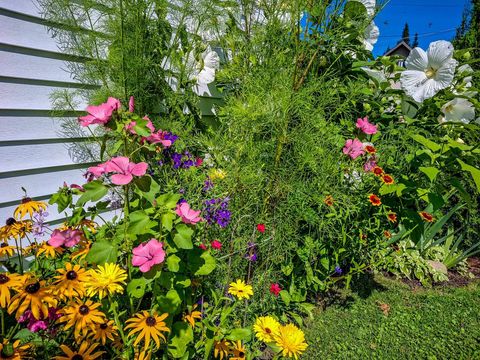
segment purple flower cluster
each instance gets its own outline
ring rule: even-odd
[[[204,183],[203,191],[206,192],[210,190],[214,187],[214,185],[210,178],[207,178]]]
[[[45,235],[46,226],[45,225],[45,220],[47,216],[48,218],[49,213],[41,209],[39,211],[34,213],[33,217],[34,221],[32,228],[32,232],[34,237],[37,238],[41,237]]]
[[[182,168],[187,169],[195,165],[195,158],[187,151],[186,150],[183,154],[181,153],[176,153],[176,152],[172,154],[171,158],[173,162],[173,168],[176,169]]]
[[[204,207],[203,211],[204,217],[208,224],[213,225],[211,224],[217,223],[221,228],[225,228],[229,223],[231,219],[231,213],[228,208],[230,197],[223,198],[211,199],[204,202]]]
[[[164,131],[163,134],[163,139],[165,140],[169,140],[171,141],[171,145],[173,145],[178,138],[178,135],[176,135],[170,132]]]
[[[248,251],[245,256],[246,259],[252,262],[258,261],[257,260],[257,255],[255,251],[257,245],[256,244],[252,242],[248,242]]]

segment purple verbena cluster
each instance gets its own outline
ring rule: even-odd
[[[211,224],[217,223],[221,228],[225,228],[229,223],[231,219],[231,213],[228,208],[230,197],[225,198],[221,198],[206,200],[204,203],[204,207],[203,211],[204,217],[208,224],[213,225]]]
[[[176,153],[176,152],[171,155],[171,158],[173,162],[173,168],[176,169],[182,168],[187,169],[195,165],[195,159],[192,154],[191,154],[187,151],[186,150],[183,154],[181,153]]]

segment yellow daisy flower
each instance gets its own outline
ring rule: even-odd
[[[214,346],[214,357],[223,360],[224,357],[227,358],[230,352],[230,343],[224,339],[220,341],[215,341]]]
[[[198,320],[202,319],[202,313],[199,311],[194,310],[196,309],[198,305],[196,303],[193,307],[191,312],[184,315],[183,320],[189,323],[193,329],[195,326],[195,319],[199,319]]]
[[[53,359],[58,360],[94,360],[100,357],[105,351],[100,351],[94,352],[98,344],[91,344],[87,342],[82,342],[77,352],[72,350],[68,346],[64,345],[60,345],[60,347],[66,356],[57,356]]]
[[[93,340],[101,341],[102,345],[105,345],[108,337],[111,341],[115,341],[115,339],[118,335],[117,329],[118,331],[118,329],[113,320],[105,320],[104,322],[96,325],[95,328],[95,332],[92,339]]]
[[[14,255],[15,251],[15,247],[10,245],[7,244],[9,243],[2,243],[0,246],[0,257],[2,256],[6,256],[10,257]]]
[[[0,273],[0,305],[3,309],[9,305],[11,298],[10,289],[17,290],[22,286],[24,280],[21,275],[16,274]]]
[[[7,225],[0,227],[0,241],[6,242],[9,238],[9,226]]]
[[[279,322],[271,316],[261,317],[257,318],[254,325],[254,329],[256,337],[261,341],[265,343],[269,343],[273,341],[273,336],[277,333],[280,326]]]
[[[61,312],[63,315],[59,320],[59,322],[66,322],[64,330],[68,330],[69,328],[74,327],[74,336],[78,339],[80,335],[87,336],[90,331],[94,332],[97,324],[105,323],[105,314],[97,309],[102,305],[99,303],[94,303],[90,300],[85,301],[77,300],[73,304],[62,309]]]
[[[116,293],[123,293],[123,287],[126,283],[127,276],[127,272],[114,263],[107,263],[102,266],[100,264],[96,270],[89,270],[89,279],[85,284],[87,296],[91,297],[98,294],[100,300],[103,298]]]
[[[57,300],[52,296],[50,288],[45,286],[45,281],[40,281],[30,276],[24,276],[22,284],[18,290],[19,292],[12,298],[9,306],[8,307],[8,313],[11,314],[16,310],[16,319],[18,319],[29,307],[34,317],[37,319],[47,316],[49,307],[55,307],[57,304]]]
[[[22,219],[28,214],[32,217],[34,212],[37,212],[41,210],[46,210],[48,205],[44,202],[32,200],[32,199],[28,197],[24,197],[21,201],[20,205],[15,209],[14,213],[14,217],[19,220]]]
[[[59,255],[63,254],[64,250],[63,248],[59,247],[56,248],[48,244],[48,242],[44,242],[39,246],[38,246],[36,254],[37,257],[44,256],[45,258],[49,258],[53,259],[57,257],[57,255]]]
[[[236,282],[232,282],[228,290],[228,293],[235,296],[239,299],[244,299],[242,298],[249,299],[253,294],[253,289],[251,285],[247,285],[243,280],[238,279]]]
[[[8,339],[5,338],[0,344],[0,360],[6,359],[11,360],[18,360],[27,359],[26,354],[30,347],[28,344],[20,345],[21,340],[17,340],[12,343],[10,343]]]
[[[303,352],[304,352],[308,345],[305,341],[304,335],[303,331],[298,328],[292,324],[287,324],[287,325],[279,327],[278,332],[274,334],[274,339],[276,344],[281,350],[282,355],[286,357],[298,359],[298,356]]]
[[[65,269],[57,269],[57,271],[60,275],[55,276],[55,280],[53,284],[55,287],[55,292],[63,301],[67,298],[79,297],[83,297],[85,292],[84,284],[88,280],[88,276],[86,270],[79,265],[73,265],[70,263],[65,263]]]
[[[237,342],[233,344],[232,353],[233,356],[229,359],[232,360],[244,360],[246,357],[246,351],[241,341],[237,341]]]
[[[126,320],[127,325],[124,330],[131,328],[132,329],[129,333],[129,336],[139,333],[133,345],[136,346],[144,338],[144,349],[148,348],[150,344],[150,340],[152,337],[158,349],[160,346],[160,339],[166,342],[166,339],[162,332],[170,332],[170,329],[168,328],[163,320],[168,317],[168,312],[160,315],[154,312],[151,314],[147,311],[138,312],[133,318]]]

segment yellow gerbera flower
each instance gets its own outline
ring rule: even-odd
[[[85,292],[84,284],[88,280],[88,276],[86,270],[79,265],[73,265],[70,263],[65,263],[65,269],[58,269],[57,271],[60,275],[55,276],[55,282],[53,283],[55,287],[55,293],[63,300],[66,298],[79,297],[83,297]]]
[[[8,359],[9,360],[21,360],[26,358],[26,354],[30,347],[28,344],[20,345],[20,340],[13,341],[13,344],[9,342],[9,340],[5,338],[0,344],[0,360]]]
[[[123,293],[123,288],[122,284],[125,285],[125,281],[127,278],[127,272],[114,263],[107,263],[103,266],[100,264],[96,270],[89,270],[89,279],[85,284],[87,296],[91,297],[98,294],[100,300],[103,298],[116,293]]]
[[[46,210],[47,206],[48,205],[44,202],[32,200],[32,199],[28,197],[24,197],[21,201],[20,205],[15,209],[14,213],[14,217],[19,220],[22,219],[28,214],[32,217],[34,212],[38,212],[41,210]]]
[[[274,334],[274,339],[276,344],[281,350],[283,356],[286,357],[298,359],[298,356],[306,349],[308,345],[305,341],[304,335],[303,331],[298,328],[292,324],[287,324],[287,325],[279,327],[278,332]]]
[[[234,345],[232,349],[232,354],[233,356],[229,359],[232,360],[244,360],[246,357],[246,351],[241,341],[237,341],[237,342],[232,345]]]
[[[277,333],[280,326],[279,322],[271,316],[261,317],[257,318],[254,325],[254,329],[256,337],[261,341],[268,343],[272,342],[274,340],[273,336]]]
[[[74,326],[74,336],[78,339],[80,335],[87,336],[90,331],[94,332],[97,324],[105,323],[105,314],[97,309],[102,305],[99,303],[94,303],[90,300],[84,301],[78,300],[71,305],[64,308],[60,311],[63,315],[59,320],[59,322],[66,322],[64,329],[65,331]]]
[[[63,254],[64,250],[63,248],[59,247],[56,248],[48,244],[48,242],[43,242],[38,248],[36,254],[37,258],[43,255],[45,258],[49,258],[53,259],[57,257],[57,255],[59,255]]]
[[[241,300],[242,298],[249,299],[253,294],[253,289],[251,285],[247,285],[243,280],[238,279],[236,282],[232,282],[228,290],[228,293],[235,296],[239,299]]]
[[[14,255],[15,249],[15,247],[10,245],[7,244],[9,243],[2,243],[0,246],[0,256],[6,256],[10,257]]]
[[[196,309],[198,305],[196,303],[193,307],[191,312],[184,315],[183,320],[189,323],[193,329],[195,326],[195,319],[199,319],[198,320],[202,319],[202,313],[199,311],[194,310]]]
[[[57,300],[52,296],[50,288],[45,286],[45,281],[40,281],[30,276],[24,276],[22,285],[19,289],[19,293],[12,298],[9,306],[8,307],[8,313],[11,314],[16,310],[16,319],[18,319],[29,307],[34,317],[37,319],[47,316],[49,307],[55,307],[57,304]]]
[[[160,338],[166,343],[166,339],[162,332],[170,332],[170,329],[168,328],[163,320],[168,317],[168,313],[165,313],[159,316],[155,311],[151,314],[147,311],[143,311],[137,314],[133,318],[126,320],[127,325],[124,330],[131,328],[132,329],[129,333],[129,337],[139,332],[133,346],[136,346],[143,338],[145,343],[144,346],[145,349],[149,347],[151,337],[155,342],[157,348],[160,347]]]
[[[17,290],[22,286],[24,278],[20,275],[16,274],[0,273],[0,305],[3,309],[9,305],[11,298],[10,289]]]
[[[118,329],[113,320],[105,320],[103,323],[97,324],[95,328],[95,332],[93,336],[93,340],[101,341],[102,345],[106,345],[107,338],[111,340],[113,342],[118,335],[117,329],[118,331]]]
[[[216,358],[220,358],[220,360],[223,360],[224,357],[227,358],[230,352],[230,343],[224,339],[220,341],[215,341],[214,346],[214,357]]]
[[[87,342],[82,342],[77,352],[72,350],[68,346],[64,345],[60,345],[60,347],[66,356],[56,356],[54,360],[94,360],[100,357],[105,351],[100,351],[94,352],[98,344],[91,344]]]

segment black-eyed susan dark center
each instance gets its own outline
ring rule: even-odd
[[[72,270],[67,272],[66,277],[69,280],[75,280],[78,276],[76,272]]]
[[[34,294],[40,290],[40,284],[37,280],[37,282],[27,285],[25,289],[29,294]]]
[[[16,220],[13,218],[8,218],[6,221],[6,225],[10,226],[16,223]]]
[[[24,204],[29,202],[33,200],[29,197],[24,197],[23,199],[22,197],[21,203]]]
[[[0,246],[2,248],[6,247],[9,245],[6,243],[2,243]]]
[[[100,326],[100,327],[102,330],[106,330],[108,328],[108,324],[104,323],[103,322]]]
[[[4,284],[8,282],[10,280],[9,277],[3,274],[0,274],[0,284]]]
[[[146,318],[146,323],[147,325],[152,327],[156,325],[156,320],[155,318],[150,316]]]
[[[73,360],[82,360],[84,359],[82,355],[78,354],[76,354],[70,359]]]
[[[272,333],[271,329],[267,328],[265,328],[265,332],[268,334],[271,334]]]
[[[87,315],[90,311],[88,306],[86,305],[81,305],[79,308],[79,313],[82,315]]]

